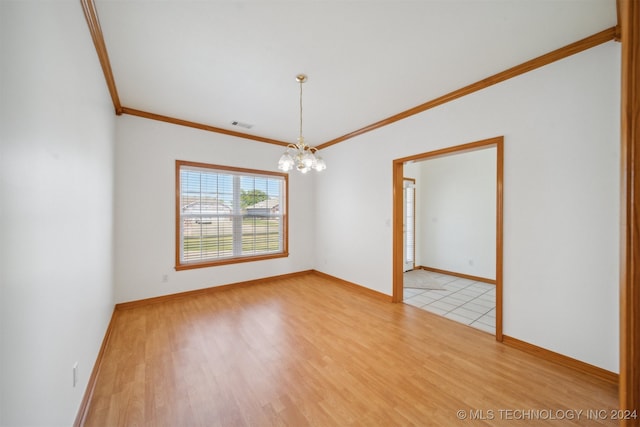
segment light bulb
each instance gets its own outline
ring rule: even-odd
[[[309,151],[305,151],[305,152],[302,156],[301,162],[308,168],[311,168],[315,160],[315,156]]]
[[[323,159],[319,156],[317,156],[316,159],[315,166],[314,164],[314,169],[319,172],[325,170],[326,168],[326,164]]]
[[[281,157],[278,163],[278,169],[279,169],[286,172],[291,170],[293,168],[294,162],[294,161],[288,150],[281,156]]]

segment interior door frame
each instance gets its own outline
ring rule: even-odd
[[[404,190],[403,186],[404,176],[404,163],[411,161],[422,160],[484,149],[494,147],[496,148],[496,255],[495,259],[496,265],[496,321],[495,336],[497,341],[503,342],[503,312],[502,308],[503,302],[503,188],[504,166],[504,136],[492,138],[410,156],[393,160],[393,277],[393,293],[392,302],[399,303],[403,301],[403,269],[404,265],[403,248],[403,220]]]

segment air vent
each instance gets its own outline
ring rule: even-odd
[[[254,125],[238,121],[233,121],[230,123],[234,126],[236,126],[241,127],[247,129],[251,129],[253,126]]]

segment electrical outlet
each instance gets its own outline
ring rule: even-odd
[[[78,379],[78,362],[74,362],[76,363],[73,366],[73,371],[72,369],[73,375],[73,387],[76,387]]]
[[[163,283],[167,283],[168,281],[168,275],[166,274],[165,273],[162,277],[162,281]]]

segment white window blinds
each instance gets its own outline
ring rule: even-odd
[[[188,162],[176,161],[177,186],[177,239],[177,267],[190,268],[224,263],[245,261],[267,257],[287,256],[286,223],[286,174],[248,170]]]

